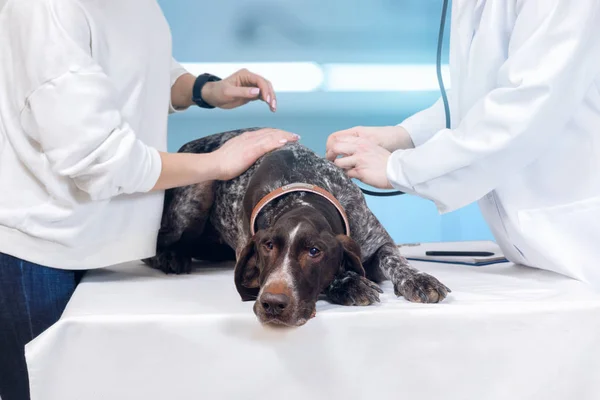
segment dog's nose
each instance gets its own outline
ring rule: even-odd
[[[267,293],[262,293],[260,301],[263,308],[266,313],[271,316],[277,316],[281,314],[288,307],[290,303],[290,299],[287,295],[283,294]]]

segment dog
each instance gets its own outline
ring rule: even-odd
[[[335,165],[298,143],[288,143],[283,147],[265,155],[238,177],[228,181],[213,181],[167,190],[155,256],[143,262],[168,274],[190,273],[192,259],[215,261],[235,260],[234,279],[236,288],[243,301],[254,301],[254,312],[261,323],[291,326],[300,326],[316,315],[316,301],[323,295],[332,303],[348,306],[366,306],[379,302],[379,294],[383,293],[378,284],[385,280],[391,280],[396,294],[411,302],[434,303],[442,301],[451,290],[434,277],[413,268],[401,254],[392,239],[367,206],[360,188]],[[228,140],[247,131],[259,129],[254,128],[221,133],[198,139],[184,145],[178,152],[191,153],[208,153],[217,149]]]

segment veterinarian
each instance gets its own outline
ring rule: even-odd
[[[476,201],[505,255],[515,263],[554,271],[600,288],[600,0],[563,0],[479,1],[453,0],[450,36],[450,70],[452,87],[448,94],[451,122],[450,129],[445,129],[445,109],[441,99],[431,107],[410,117],[396,127],[359,127],[333,133],[327,141],[327,156],[354,178],[378,188],[392,188],[433,201],[441,213],[448,213]]]
[[[276,97],[270,82],[244,69],[221,81],[210,75],[192,76],[172,59],[169,27],[157,3],[153,1],[135,2],[110,1],[90,2],[47,0],[8,0],[0,12],[0,220],[0,397],[4,400],[25,400],[30,398],[23,346],[59,319],[75,288],[80,271],[153,256],[161,217],[164,189],[210,180],[229,179],[241,174],[259,157],[289,141],[297,141],[297,136],[277,130],[265,130],[242,135],[212,154],[166,154],[167,112],[181,111],[195,104],[207,108],[231,109],[259,99],[266,102],[273,112],[276,108]]]

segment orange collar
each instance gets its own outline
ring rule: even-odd
[[[252,211],[250,222],[250,230],[252,237],[255,233],[255,229],[256,219],[261,210],[269,203],[275,199],[292,192],[310,192],[322,196],[335,206],[343,220],[345,225],[345,231],[346,235],[350,236],[350,226],[347,216],[343,207],[333,195],[327,191],[317,186],[304,183],[292,183],[277,189],[264,196],[257,204]]]

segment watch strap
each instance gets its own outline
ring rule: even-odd
[[[206,73],[205,73],[198,76],[195,81],[193,88],[192,97],[193,102],[198,106],[202,108],[212,109],[216,107],[206,102],[202,97],[202,89],[206,83],[220,81],[222,78]]]

